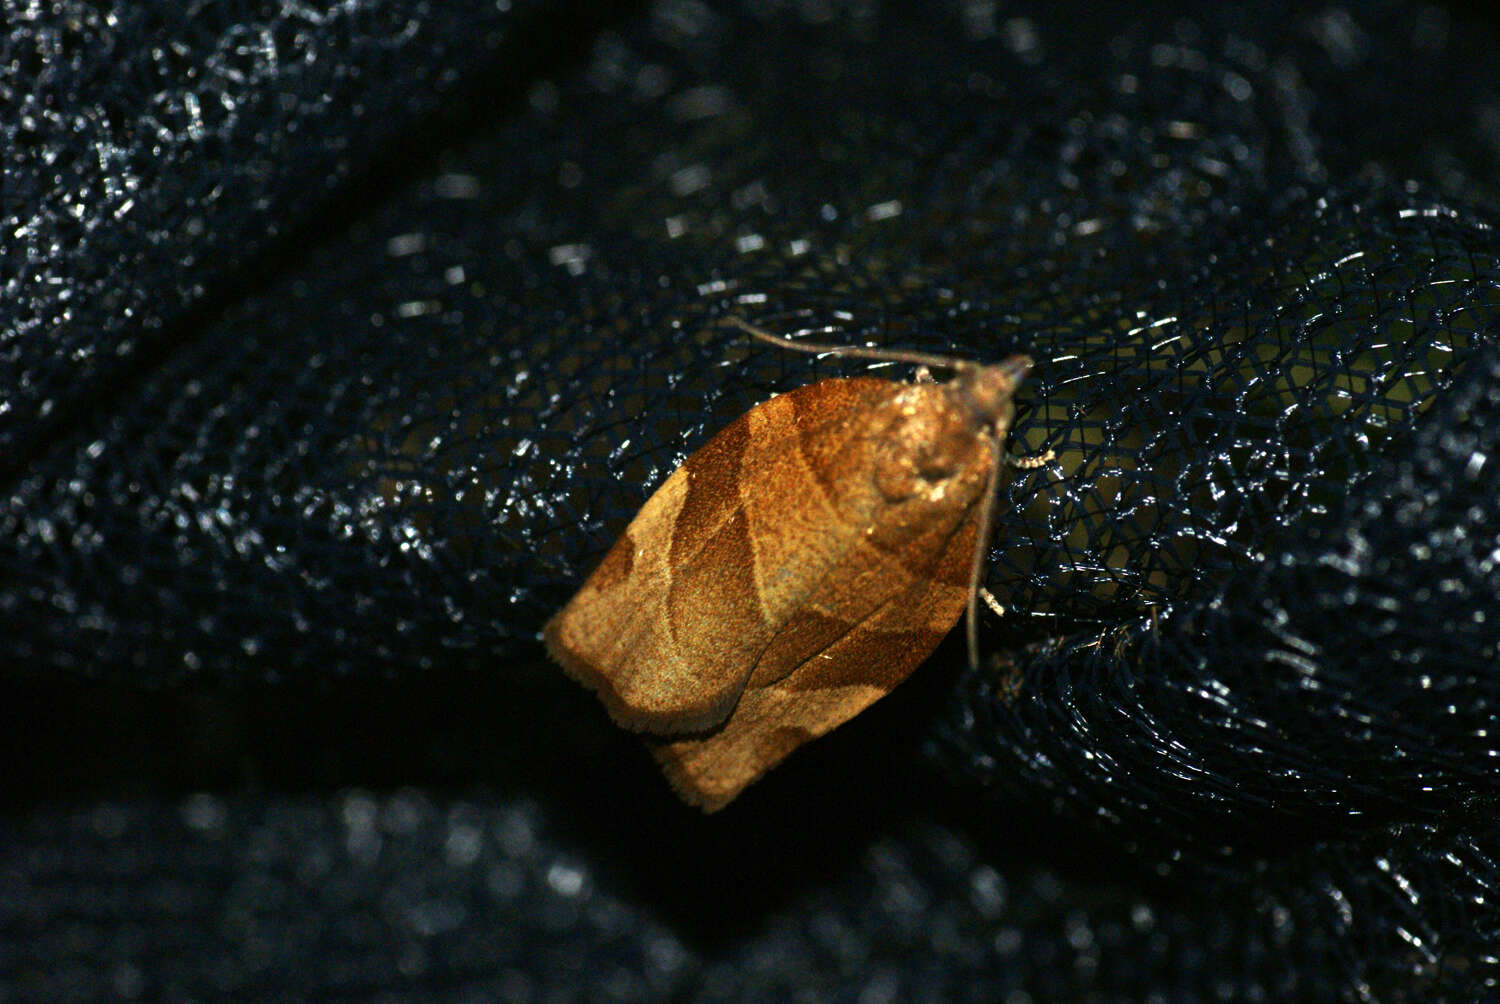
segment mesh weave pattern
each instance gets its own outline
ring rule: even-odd
[[[562,4],[217,4],[181,16],[57,1],[8,16],[0,55],[0,140],[8,151],[0,247],[0,657],[16,710],[40,686],[48,716],[13,711],[11,735],[32,783],[1,835],[0,966],[28,965],[20,996],[178,994],[446,997],[868,995],[874,1000],[1004,995],[1476,998],[1500,979],[1496,816],[1496,336],[1500,331],[1500,91],[1495,30],[1429,6],[1100,9],[664,3],[587,15]],[[986,580],[1008,612],[985,620],[979,673],[948,646],[897,697],[759,786],[721,822],[688,821],[650,787],[649,765],[624,745],[562,679],[522,684],[539,629],[664,476],[720,425],[775,392],[836,373],[908,374],[903,367],[809,357],[747,342],[717,323],[732,314],[784,333],[993,359],[1024,349],[1040,362],[1024,394],[1011,449],[1057,457],[1009,480]],[[307,790],[135,798],[144,787],[238,787],[192,766],[119,781],[72,771],[51,727],[102,737],[113,722],[97,686],[160,710],[201,696],[264,728],[245,702],[308,702],[315,721],[382,684],[480,702],[495,730],[585,750],[549,769],[606,791],[602,805],[638,818],[621,853],[553,778],[457,768],[413,727],[381,746],[375,769],[307,773]],[[716,856],[750,862],[792,842],[828,866],[770,882],[785,899],[712,902],[639,877],[669,859],[710,885]],[[796,828],[848,804],[807,800],[853,776],[913,793],[810,838]],[[1079,841],[1050,865],[1005,840],[1017,821]],[[350,779],[379,788],[411,779],[497,793],[339,794]],[[572,945],[571,981],[515,945],[550,938]],[[312,742],[259,752],[257,772],[284,781]],[[155,741],[147,713],[111,740],[121,752]],[[431,877],[428,911],[404,909],[412,873]],[[349,915],[324,941],[287,933]],[[515,818],[550,835],[507,844]],[[80,942],[116,965],[82,968]]]

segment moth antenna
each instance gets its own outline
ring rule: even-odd
[[[996,431],[991,439],[994,457],[988,485],[979,518],[979,526],[971,565],[966,614],[966,631],[969,660],[971,671],[977,671],[979,667],[978,624],[978,604],[981,578],[997,505],[1001,469],[1004,461],[1002,434]]]
[[[919,352],[805,342],[774,334],[752,325],[737,316],[723,318],[723,323],[740,329],[757,339],[781,347],[809,353],[827,353],[856,358],[901,362],[917,365],[932,366],[955,371],[975,368],[976,364],[969,360],[959,358]]]

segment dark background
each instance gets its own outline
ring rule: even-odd
[[[7,11],[1,45],[0,494],[0,999],[864,1000],[1484,999],[1495,994],[1500,862],[1496,817],[1496,480],[1500,82],[1496,28],[1479,6],[695,4],[369,4],[220,3],[163,9],[57,3]],[[713,324],[730,313],[789,332],[994,358],[1022,348],[1041,360],[1013,438],[1059,462],[1012,479],[987,579],[1013,616],[985,621],[986,665],[971,673],[954,638],[900,690],[708,818],[676,802],[639,744],[542,659],[535,635],[654,486],[716,427],[778,389],[866,367],[747,346]]]

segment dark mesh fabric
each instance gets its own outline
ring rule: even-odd
[[[1500,997],[1500,680],[1500,236],[1500,31],[1480,13],[1431,5],[950,5],[438,3],[88,5],[8,5],[0,43],[0,726],[7,768],[0,831],[0,999],[573,1000],[1479,1000]],[[981,668],[948,643],[899,691],[708,818],[676,803],[639,743],[541,657],[536,633],[667,473],[722,424],[776,392],[836,373],[909,377],[909,368],[801,355],[746,341],[717,323],[732,314],[782,333],[995,359],[1022,349],[1037,358],[1010,448],[1056,459],[1009,476],[986,580],[1007,614],[985,614]]]

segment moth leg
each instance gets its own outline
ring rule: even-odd
[[[1028,470],[1040,468],[1056,460],[1056,454],[1051,448],[1042,452],[1018,456],[1010,455],[1006,456],[1006,462],[1015,468]]]
[[[978,589],[978,594],[980,598],[989,608],[994,613],[998,616],[1003,617],[1006,615],[1006,609],[985,586],[980,586]]]
[[[1160,608],[1158,604],[1152,603],[1147,606],[1148,613],[1146,619],[1149,623],[1148,632],[1153,634],[1160,633]],[[1128,638],[1127,632],[1122,630],[1116,641],[1114,656],[1118,658],[1123,658],[1127,644]]]

